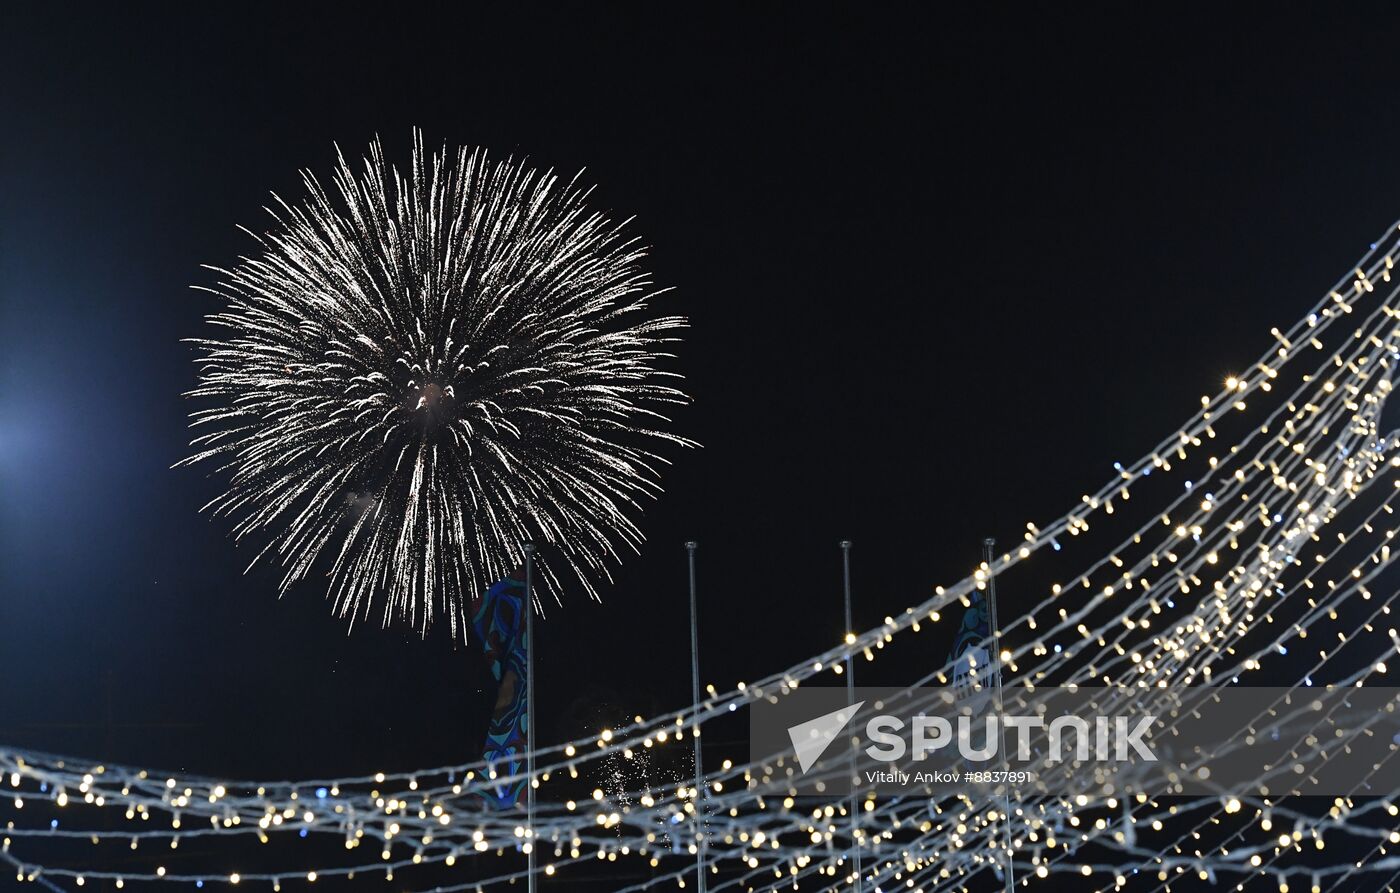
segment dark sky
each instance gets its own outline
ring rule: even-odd
[[[1151,20],[1107,10],[1072,21],[1049,7],[974,21],[923,12],[820,12],[816,7],[524,12],[514,19],[468,6],[257,12],[240,3],[224,10],[141,15],[116,8],[5,9],[0,29],[0,742],[173,769],[253,777],[350,774],[463,761],[476,755],[476,665],[439,636],[359,628],[350,637],[312,584],[278,601],[273,570],[242,572],[249,556],[196,509],[220,489],[204,469],[169,469],[186,452],[185,401],[194,373],[187,345],[215,303],[190,287],[253,246],[236,224],[261,228],[269,190],[296,195],[298,168],[328,169],[336,143],[356,153],[377,133],[401,153],[417,125],[431,142],[478,145],[570,171],[586,166],[598,204],[636,221],[673,308],[694,322],[680,360],[696,402],[676,423],[705,449],[681,454],[644,522],[650,541],[595,605],[578,596],[540,625],[541,740],[573,736],[617,708],[648,713],[680,705],[689,695],[684,539],[700,540],[702,675],[726,689],[830,646],[842,630],[838,540],[855,539],[856,619],[867,626],[970,571],[985,535],[1015,539],[1026,521],[1051,519],[1182,420],[1205,392],[1266,348],[1269,328],[1298,318],[1400,212],[1397,23],[1376,8],[1312,17],[1179,14]]]

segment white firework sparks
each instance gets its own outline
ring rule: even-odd
[[[191,413],[197,452],[179,464],[213,460],[230,476],[228,488],[204,508],[234,519],[234,536],[267,539],[257,558],[281,563],[281,592],[323,567],[337,614],[355,620],[378,610],[385,624],[400,618],[423,630],[440,614],[458,631],[475,594],[522,564],[526,542],[538,542],[541,583],[558,597],[562,577],[575,577],[593,598],[620,548],[636,549],[644,537],[636,523],[639,497],[658,494],[659,446],[693,444],[664,430],[667,407],[688,401],[664,365],[683,317],[650,315],[647,303],[658,294],[641,265],[646,250],[617,223],[586,208],[587,190],[509,160],[491,162],[482,151],[427,152],[415,133],[411,171],[400,173],[374,142],[358,175],[341,154],[329,190],[306,171],[306,196],[296,205],[278,198],[259,253],[223,270],[213,292],[227,303],[207,320],[220,334],[192,341],[200,347],[198,386],[188,394],[215,404]]]

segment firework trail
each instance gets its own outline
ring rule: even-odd
[[[198,385],[188,395],[211,403],[191,413],[196,453],[178,464],[212,461],[228,478],[227,489],[204,508],[233,520],[233,535],[266,541],[254,559],[280,563],[282,593],[314,571],[329,576],[328,593],[340,617],[407,621],[423,632],[441,614],[460,635],[473,597],[522,564],[524,543],[540,542],[539,578],[557,599],[563,579],[576,579],[593,598],[622,547],[635,550],[644,537],[636,523],[639,499],[659,493],[660,448],[693,443],[665,431],[668,408],[688,401],[664,366],[684,318],[650,314],[648,301],[659,294],[640,265],[646,250],[618,224],[586,207],[588,191],[510,160],[490,161],[482,151],[428,152],[415,132],[410,171],[389,166],[377,140],[357,173],[341,154],[329,188],[304,171],[305,197],[296,205],[277,197],[258,253],[218,272],[213,292],[227,305],[206,319],[217,333],[198,339]]]

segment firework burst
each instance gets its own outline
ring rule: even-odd
[[[658,294],[641,265],[646,250],[620,224],[587,208],[588,191],[510,160],[492,162],[482,151],[428,152],[416,133],[409,172],[388,165],[376,140],[358,172],[340,155],[329,189],[304,171],[305,197],[294,205],[274,196],[273,225],[258,240],[261,251],[224,270],[210,291],[227,304],[206,320],[217,332],[198,340],[198,385],[188,395],[211,403],[191,413],[196,453],[179,464],[215,461],[229,486],[204,509],[232,519],[235,538],[254,537],[263,545],[255,558],[280,564],[282,592],[315,571],[329,575],[328,593],[340,617],[408,621],[423,631],[439,614],[449,617],[456,635],[475,595],[520,565],[526,542],[540,542],[539,578],[556,599],[565,579],[576,579],[593,598],[621,549],[636,550],[643,537],[636,521],[640,498],[659,493],[660,448],[691,443],[665,431],[667,409],[688,400],[664,366],[684,318],[650,314],[647,304]]]

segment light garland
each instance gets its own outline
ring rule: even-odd
[[[1050,524],[1029,524],[1019,546],[916,605],[788,670],[723,692],[675,713],[535,752],[539,806],[534,821],[486,806],[485,790],[509,779],[478,763],[399,774],[300,782],[232,782],[0,749],[0,782],[10,806],[0,853],[19,879],[63,890],[106,879],[121,887],[156,884],[301,889],[331,878],[411,877],[418,867],[470,865],[489,874],[431,890],[483,890],[521,878],[519,852],[537,847],[541,874],[553,879],[585,863],[632,862],[657,874],[620,890],[684,887],[694,870],[700,831],[711,890],[846,890],[855,881],[848,855],[859,846],[866,889],[961,890],[1014,860],[1018,886],[1069,873],[1106,892],[1140,881],[1155,889],[1180,876],[1216,882],[1262,877],[1319,891],[1365,874],[1375,880],[1400,874],[1396,804],[1361,788],[1319,812],[1308,800],[1243,791],[1210,797],[1026,797],[1006,814],[971,793],[862,798],[854,826],[844,796],[797,798],[785,762],[722,765],[705,773],[702,792],[690,780],[629,789],[626,783],[579,796],[584,773],[606,763],[613,777],[639,755],[676,745],[758,699],[777,699],[813,679],[841,675],[847,656],[875,660],[888,645],[939,623],[946,612],[1032,557],[1110,535],[1098,556],[983,644],[1002,653],[1012,686],[1103,684],[1128,703],[1144,688],[1170,689],[1185,707],[1209,684],[1233,684],[1290,654],[1316,653],[1289,688],[1377,684],[1400,643],[1389,619],[1396,592],[1374,592],[1391,559],[1400,452],[1379,422],[1400,360],[1400,288],[1391,283],[1400,230],[1394,226],[1311,312],[1286,332],[1273,329],[1274,345],[1154,448]],[[157,852],[195,838],[268,842],[293,836],[342,841],[345,862],[316,861],[285,870],[210,874],[166,871]],[[149,870],[82,870],[78,856],[60,863],[25,856],[29,841],[89,841],[149,854]],[[1366,849],[1366,855],[1325,865],[1293,858],[1305,844],[1319,849],[1333,839]],[[49,816],[121,810],[131,831],[94,830]],[[910,686],[948,683],[951,666],[933,666]],[[1252,719],[1263,728],[1285,728],[1282,715]],[[506,858],[494,874],[483,857]],[[1307,731],[1331,729],[1323,715]]]

